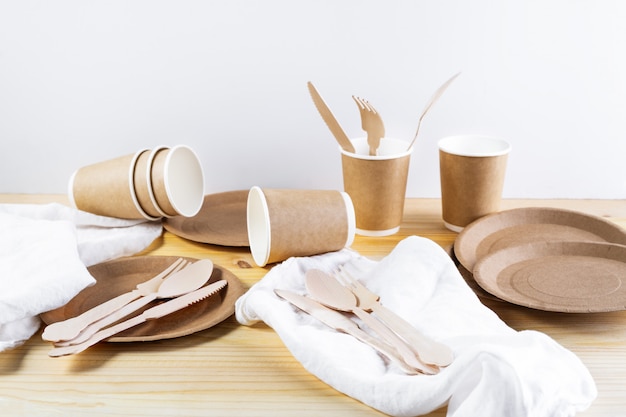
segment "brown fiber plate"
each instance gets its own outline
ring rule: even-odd
[[[215,265],[209,283],[224,279],[228,282],[227,286],[214,295],[161,318],[149,321],[129,329],[107,340],[113,342],[149,341],[172,338],[188,335],[212,327],[234,314],[235,301],[247,290],[236,276],[222,267]],[[134,289],[136,285],[153,277],[175,261],[179,257],[171,256],[141,256],[123,258],[95,265],[88,268],[97,283],[83,290],[66,305],[57,309],[41,314],[44,323],[49,324],[76,316],[89,309],[116,296]],[[155,305],[160,301],[155,301],[143,309],[147,309]],[[197,259],[184,258],[193,262]]]
[[[626,246],[606,243],[584,242],[544,242],[523,245],[504,249],[486,256],[477,263],[474,269],[474,278],[486,291],[512,303],[540,310],[574,313],[604,312],[624,310],[626,306]]]
[[[468,225],[457,237],[454,244],[455,255],[459,261],[468,271],[472,271],[477,261],[487,255],[502,249],[534,242],[559,241],[578,241],[614,243],[626,246],[626,230],[604,218],[570,210],[551,208],[534,207],[508,210],[486,216]]]
[[[164,219],[163,225],[166,230],[181,237],[197,242],[228,246],[244,247],[249,245],[247,230],[247,218],[246,220],[248,190],[240,190],[206,195],[199,213],[192,217],[178,216]]]

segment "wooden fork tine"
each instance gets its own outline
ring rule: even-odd
[[[339,272],[343,279],[349,282],[349,284],[352,288],[359,289],[363,291],[367,291],[373,294],[372,292],[359,281],[355,278],[347,271],[342,267],[340,267]]]
[[[353,95],[352,96],[353,100],[357,103],[357,105],[359,108],[359,110],[364,110],[365,108],[365,107],[360,98]]]

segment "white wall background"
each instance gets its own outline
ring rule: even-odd
[[[507,138],[513,145],[505,187],[505,197],[626,199],[626,2],[615,0],[378,0],[84,1],[0,1],[0,193],[65,193],[68,177],[77,167],[159,145],[189,144],[200,154],[205,172],[207,193],[261,186],[303,188],[342,188],[340,161],[335,142],[310,101],[305,82],[314,82],[350,136],[362,135],[357,108],[349,96],[358,94],[373,102],[384,117],[388,135],[410,140],[425,102],[442,82],[458,71],[463,72],[425,119],[411,162],[408,197],[439,197],[437,139],[450,134],[480,133]]]

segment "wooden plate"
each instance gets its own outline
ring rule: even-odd
[[[603,218],[571,210],[535,207],[514,209],[492,214],[484,217],[467,226],[457,237],[454,244],[455,255],[459,261],[468,271],[472,271],[477,261],[487,255],[502,249],[534,242],[557,241],[574,241],[605,242],[626,245],[626,231],[617,225]]]
[[[149,341],[172,338],[188,335],[212,327],[234,314],[235,301],[247,290],[236,276],[222,267],[214,265],[214,270],[207,285],[221,279],[227,280],[227,286],[218,293],[171,314],[158,319],[152,320],[129,329],[107,340],[113,342]],[[153,277],[179,258],[174,256],[140,256],[123,258],[95,265],[87,269],[97,281],[94,285],[83,290],[65,306],[42,314],[41,317],[45,324],[49,324],[76,316],[89,309],[116,296],[134,289],[136,285]],[[155,305],[160,301],[154,301],[136,314]],[[198,259],[184,258],[193,262]]]
[[[544,242],[522,245],[504,249],[488,255],[478,261],[474,269],[474,278],[487,292],[512,303],[540,310],[575,313],[619,311],[626,309],[626,246],[604,243],[580,242]]]
[[[203,204],[198,214],[192,217],[186,217],[180,216],[164,219],[163,225],[166,230],[181,237],[197,242],[228,246],[244,247],[249,245],[247,230],[247,202],[248,190],[242,190],[206,195],[204,199]]]

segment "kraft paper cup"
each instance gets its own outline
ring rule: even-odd
[[[355,232],[355,222],[354,209],[351,199],[345,192],[325,190],[301,190],[265,189],[255,186],[250,189],[247,202],[247,224],[250,247],[254,262],[261,266],[284,260],[294,256],[309,256],[339,250],[352,244]]]
[[[150,197],[151,190],[150,189],[149,172],[148,161],[150,157],[150,151],[146,149],[140,152],[135,165],[133,177],[133,187],[139,207],[139,209],[145,211],[145,217],[150,220],[157,220],[163,216]]]
[[[475,220],[488,214],[499,211],[505,175],[507,159],[511,148],[507,141],[500,139],[477,135],[459,135],[444,138],[439,141],[440,176],[443,220],[445,226],[452,231],[459,232],[466,226]]]
[[[73,173],[68,184],[68,196],[71,203],[77,209],[105,216],[130,219],[146,219],[148,215],[141,209],[134,191],[133,180],[135,165],[143,150],[132,154],[101,162],[80,168]]]
[[[151,169],[152,190],[158,207],[169,216],[177,216],[192,217],[200,211],[204,197],[204,180],[202,168],[198,157],[192,149],[182,144],[174,147],[162,149],[155,154]]]
[[[150,202],[152,206],[160,216],[169,218],[175,216],[175,214],[168,214],[160,207],[155,194],[153,190],[154,188],[152,182],[152,171],[155,158],[158,153],[169,148],[165,146],[157,146],[151,150],[148,156],[146,163],[145,171],[146,179],[146,185]],[[175,211],[168,202],[166,193],[162,204],[167,204],[171,212],[175,213]]]
[[[370,156],[366,138],[357,138],[351,140],[355,148],[355,154],[341,149],[344,189],[350,196],[354,205],[356,217],[356,234],[368,236],[385,236],[394,234],[399,230],[403,215],[409,166],[412,149],[407,149],[409,143],[405,141],[389,138],[382,139],[376,156]]]

